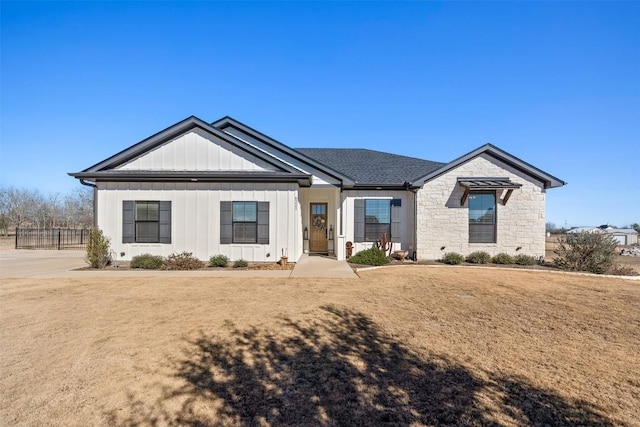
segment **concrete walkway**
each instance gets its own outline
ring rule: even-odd
[[[296,264],[296,265],[290,276],[293,278],[299,277],[312,278],[350,278],[357,279],[358,277],[346,261],[340,261],[324,256],[311,256],[307,254],[303,254]]]

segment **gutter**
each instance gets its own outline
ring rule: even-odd
[[[83,185],[93,188],[93,223],[94,227],[98,227],[97,220],[97,185],[86,181],[83,179],[79,179],[80,183]]]

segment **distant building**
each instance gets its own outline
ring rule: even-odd
[[[618,228],[609,224],[605,224],[597,227],[591,226],[574,227],[566,232],[569,233],[579,233],[583,232],[598,233],[606,233],[611,234],[613,238],[617,241],[619,245],[630,245],[638,243],[638,233],[634,229],[628,228]]]

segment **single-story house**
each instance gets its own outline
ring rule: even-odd
[[[393,243],[393,250],[406,250],[418,259],[438,259],[446,252],[470,253],[476,251],[522,253],[538,257],[545,253],[545,194],[547,189],[563,186],[565,182],[490,144],[484,145],[448,163],[444,163],[364,149],[292,148],[230,117],[209,123],[192,116],[80,172],[69,174],[94,188],[95,222],[111,240],[112,249],[124,260],[143,253],[166,255],[187,250],[203,260],[218,254],[251,261],[274,261],[284,254],[294,262],[304,253],[331,253],[341,260],[346,258],[348,242],[354,253],[370,247],[385,233]]]

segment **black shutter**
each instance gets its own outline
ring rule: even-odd
[[[391,202],[391,234],[390,238],[392,242],[402,242],[401,229],[402,222],[401,215],[402,210],[401,205],[401,199],[393,199]]]
[[[354,242],[365,242],[365,199],[354,199]]]
[[[134,216],[135,202],[133,201],[123,201],[123,226],[122,243],[135,243],[135,214]]]
[[[171,201],[159,201],[159,243],[171,243]]]
[[[257,202],[257,244],[269,244],[269,202]]]
[[[233,226],[232,201],[220,201],[220,244],[231,244],[233,235]]]

